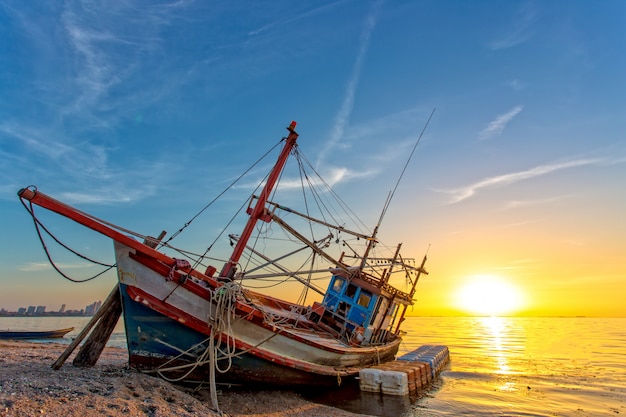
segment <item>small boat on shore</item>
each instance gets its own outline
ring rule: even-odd
[[[343,378],[357,377],[361,368],[394,360],[402,339],[401,327],[407,309],[413,305],[416,285],[424,270],[426,257],[420,262],[400,255],[401,244],[388,247],[379,242],[378,230],[393,193],[388,196],[377,224],[371,229],[364,225],[317,173],[295,145],[298,135],[292,122],[277,160],[268,174],[259,184],[260,194],[251,194],[246,212],[249,217],[240,235],[229,234],[231,247],[222,258],[208,257],[214,241],[203,254],[174,247],[171,242],[191,221],[167,240],[135,233],[97,218],[46,195],[33,186],[20,190],[18,194],[38,227],[40,223],[33,211],[33,205],[38,205],[75,221],[113,240],[130,364],[170,380],[200,383],[207,380],[250,385],[262,383],[277,386],[310,385],[338,385]],[[301,180],[292,180],[283,188],[289,191],[295,184],[304,186],[302,192],[285,194],[290,203],[302,193],[307,200],[295,209],[273,202],[284,167],[291,154],[297,162]],[[334,197],[344,212],[311,213],[311,209],[326,210]],[[284,295],[293,295],[294,285],[303,285],[299,301],[288,301]],[[221,270],[211,265],[216,260],[223,263]]]
[[[53,330],[39,331],[17,330],[10,330],[0,331],[0,339],[22,340],[31,339],[49,339],[62,338],[68,333],[75,329],[72,327],[70,328],[61,329]]]

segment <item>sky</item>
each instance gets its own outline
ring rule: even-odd
[[[143,234],[173,233],[280,139],[291,120],[298,121],[299,148],[359,216],[373,226],[428,118],[435,111],[399,184],[378,235],[387,242],[403,242],[403,252],[419,259],[428,251],[427,275],[419,281],[413,315],[497,314],[588,316],[626,316],[626,75],[626,3],[622,1],[350,1],[277,1],[233,2],[201,1],[93,1],[31,2],[0,0],[0,245],[0,307],[12,311],[32,304],[80,309],[94,301],[103,300],[117,281],[112,271],[86,283],[71,283],[51,269],[30,217],[15,194],[28,185],[80,209]],[[111,242],[39,208],[36,213],[58,238],[103,262],[114,263]],[[206,248],[232,213],[221,205],[183,242],[197,251]],[[103,269],[61,251],[48,239],[53,258],[68,275],[84,280]],[[227,197],[236,209],[249,194],[243,187]]]

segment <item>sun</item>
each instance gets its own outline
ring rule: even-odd
[[[524,295],[518,288],[507,282],[505,278],[492,275],[478,275],[469,277],[468,276],[467,283],[460,288],[456,294],[456,303],[457,307],[468,313],[480,316],[492,316],[509,315],[519,310],[522,306],[524,302]]]

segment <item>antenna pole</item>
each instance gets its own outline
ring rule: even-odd
[[[413,155],[425,132],[435,112],[436,108],[433,109],[418,138],[410,154],[396,183],[393,190],[390,194],[387,200],[383,209],[379,222],[379,226],[388,208],[401,180],[403,177]]]
[[[393,190],[389,194],[385,203],[378,222],[373,232],[368,245],[363,256],[360,266],[360,270],[366,266],[367,258],[371,250],[377,242],[376,237],[380,226],[401,180],[415,151],[423,136],[435,112],[436,108],[433,109],[418,138],[409,156],[397,181]]]
[[[412,298],[415,293],[416,286],[419,279],[422,273],[427,274],[429,273],[424,269],[427,259],[427,255],[430,248],[430,244],[429,247],[422,261],[421,265],[418,270],[418,273],[413,283],[412,288],[409,294]]]

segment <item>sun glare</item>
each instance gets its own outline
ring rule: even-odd
[[[521,291],[509,283],[503,278],[496,276],[481,275],[468,278],[468,282],[459,289],[456,294],[456,305],[465,312],[481,316],[496,316],[512,314],[521,308],[523,303],[523,295]]]

